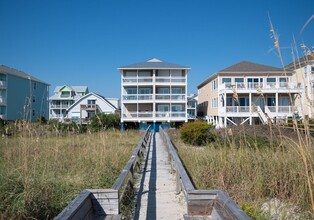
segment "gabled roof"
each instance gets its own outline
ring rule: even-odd
[[[277,72],[282,72],[284,71],[280,68],[269,66],[264,65],[246,61],[243,61],[226,68],[222,70],[218,71],[218,73],[259,73]]]
[[[88,91],[88,87],[86,86],[69,86],[66,85],[62,86],[56,86],[56,88],[54,90],[55,93],[59,92],[60,90],[66,86],[72,89],[73,91],[78,92],[84,92]]]
[[[118,70],[131,69],[185,69],[190,70],[191,68],[189,67],[171,63],[165,62],[155,58],[143,62],[137,63],[124,66],[118,68]]]
[[[8,74],[16,76],[22,78],[34,81],[48,85],[51,85],[47,83],[32,76],[31,75],[19,70],[12,68],[9,67],[4,65],[0,65],[0,73]]]
[[[72,104],[66,111],[68,112],[69,111],[75,106],[78,104],[84,99],[93,95],[101,99],[105,102],[109,104],[113,110],[117,110],[117,108],[109,101],[103,96],[92,92],[89,93],[83,96]]]
[[[263,74],[270,73],[285,73],[283,69],[281,68],[274,67],[260,64],[255,63],[246,61],[242,61],[240,62],[235,64],[231,66],[221,70],[216,73],[212,75],[196,87],[199,89],[205,85],[220,74],[229,73],[227,74],[247,73],[252,74],[265,73]]]
[[[308,65],[313,65],[314,61],[314,55],[312,54],[308,54],[310,55],[307,55],[293,62],[292,62],[286,66],[284,67],[288,70],[293,70],[301,68]]]

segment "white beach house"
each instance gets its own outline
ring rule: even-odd
[[[158,125],[164,123],[181,123],[187,121],[187,74],[191,68],[166,62],[154,58],[144,62],[138,63],[120,67],[118,69],[121,74],[121,123],[123,129],[125,124],[130,122],[138,124],[140,127],[149,124],[153,124],[153,129],[158,129]]]

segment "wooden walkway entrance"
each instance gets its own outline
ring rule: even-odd
[[[178,194],[176,192],[176,183],[175,176],[171,169],[171,165],[168,157],[167,148],[162,139],[159,133],[154,133],[150,146],[147,150],[147,158],[145,162],[142,174],[142,179],[137,185],[138,190],[137,195],[137,206],[134,219],[146,220],[147,219],[183,219],[183,214],[187,212],[186,207],[186,203],[182,192]]]
[[[233,201],[226,193],[220,190],[199,190],[195,188],[186,171],[182,162],[166,132],[161,127],[158,133],[151,132],[150,127],[148,127],[129,160],[114,184],[111,189],[100,189],[84,190],[54,219],[58,220],[65,219],[71,220],[78,219],[114,219],[118,220],[122,219],[121,203],[124,198],[130,198],[126,192],[135,192],[136,198],[135,210],[133,216],[135,220],[149,219],[153,220],[158,219],[173,219],[196,220],[205,219],[209,220],[213,219],[218,220],[222,219],[245,220],[249,218]],[[141,169],[140,178],[136,178],[136,173]],[[128,219],[132,216],[123,216]]]

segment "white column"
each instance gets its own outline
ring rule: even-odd
[[[278,115],[278,92],[276,92],[275,101],[276,105],[275,103],[276,107],[276,118]]]
[[[156,122],[156,100],[155,102],[156,98],[156,71],[154,68],[153,73],[153,74],[152,78],[153,76],[152,82],[153,88],[153,92],[151,93],[153,93],[152,97],[153,105],[153,116],[152,114],[153,118],[153,121]]]
[[[250,91],[249,96],[249,114],[250,112],[249,121],[250,125],[252,125],[252,94]]]

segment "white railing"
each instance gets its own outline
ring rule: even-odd
[[[156,99],[157,100],[170,100],[170,94],[157,94],[155,95]]]
[[[155,112],[155,113],[151,111],[146,111],[148,112],[128,112],[123,114],[123,116],[125,119],[142,118],[167,118],[165,119],[172,118],[185,118],[187,114],[185,111],[176,112],[164,111],[159,111]]]
[[[156,77],[155,81],[157,82],[155,83],[170,83],[170,78],[168,77]]]
[[[0,104],[6,104],[6,98],[0,96]]]
[[[122,79],[123,83],[135,84],[140,83],[152,83],[153,79],[152,77],[126,77]]]
[[[70,105],[61,105],[51,104],[50,107],[51,108],[65,109],[70,107],[72,105],[68,104]]]
[[[153,78],[151,77],[139,77],[138,79],[138,83],[151,83],[153,80]]]
[[[184,77],[171,77],[173,78],[167,77],[156,77],[156,83],[184,83],[186,82],[186,78]]]
[[[251,112],[250,111],[250,106],[226,106],[226,112],[235,113]]]
[[[293,110],[297,108],[293,106],[278,106],[278,113],[292,113],[295,111]],[[265,106],[265,110],[267,108],[272,113],[276,113],[276,106]]]
[[[153,99],[153,95],[151,94],[141,94],[139,95],[138,96],[138,100],[152,100]]]
[[[226,83],[222,84],[219,86],[219,90],[227,89],[232,90],[245,90],[260,89],[264,90],[271,89],[300,89],[302,88],[302,84],[301,83],[289,82],[282,82],[278,83],[272,82],[265,82],[265,84],[263,83],[234,83],[236,84]]]
[[[259,116],[263,123],[264,124],[268,124],[268,120],[267,117],[260,107],[261,106],[257,106],[257,111]]]
[[[0,86],[1,88],[5,88],[7,85],[6,81],[0,81]]]
[[[122,99],[123,97],[123,100],[137,100],[137,98],[138,98],[136,94],[131,94],[133,95],[123,95]]]
[[[171,100],[176,101],[180,101],[185,100],[185,95],[183,94],[172,94],[171,96]]]

